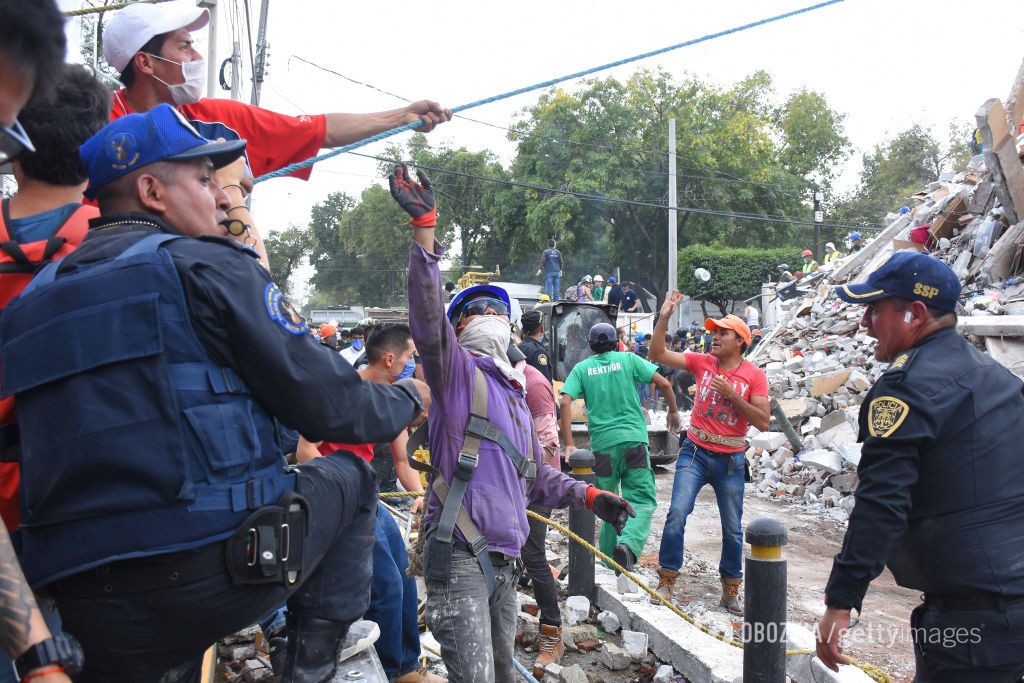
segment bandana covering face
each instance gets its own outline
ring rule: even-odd
[[[521,387],[525,387],[525,375],[512,367],[507,356],[507,349],[511,340],[511,330],[510,323],[502,317],[491,315],[487,315],[474,318],[459,334],[458,341],[461,346],[475,355],[492,358],[503,375],[510,380],[518,383]]]

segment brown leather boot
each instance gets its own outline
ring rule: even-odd
[[[534,677],[539,680],[543,677],[546,666],[552,663],[559,664],[565,647],[562,637],[562,629],[558,626],[540,624],[540,633],[537,643],[538,656],[534,663],[533,670]]]
[[[722,577],[722,596],[720,602],[720,606],[724,607],[732,613],[741,616],[744,614],[743,605],[739,598],[739,589],[742,582],[741,578],[730,578]]]
[[[424,668],[418,668],[400,677],[394,679],[395,683],[446,683],[447,679],[437,675]]]
[[[676,579],[681,572],[674,570],[670,570],[659,567],[658,572],[659,578],[659,582],[656,593],[671,602],[672,596]],[[650,601],[653,604],[663,604],[651,596]]]

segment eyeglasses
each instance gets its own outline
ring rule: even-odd
[[[27,134],[19,122],[16,119],[11,127],[0,126],[0,164],[14,161],[28,154],[34,153],[35,149]]]
[[[462,308],[461,312],[461,316],[481,315],[486,315],[488,309],[493,310],[495,315],[508,315],[508,307],[505,302],[499,299],[489,298],[478,298],[466,303]]]

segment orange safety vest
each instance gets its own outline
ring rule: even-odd
[[[8,200],[4,199],[0,208],[0,289],[0,312],[22,292],[39,268],[51,261],[60,259],[75,250],[86,236],[89,220],[100,215],[97,207],[84,205],[75,210],[53,236],[43,240],[25,243],[16,242],[10,235],[7,226],[10,222]],[[15,416],[13,396],[0,399],[0,514],[9,530],[14,530],[20,520],[20,470],[18,462],[19,440]]]

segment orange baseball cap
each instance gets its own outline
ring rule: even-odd
[[[336,326],[331,325],[327,323],[321,323],[319,330],[321,338],[326,338],[337,333],[338,330]]]
[[[708,318],[705,322],[705,329],[712,332],[719,328],[728,329],[732,330],[749,346],[751,343],[751,333],[749,328],[743,320],[734,314],[730,314],[719,320]]]

